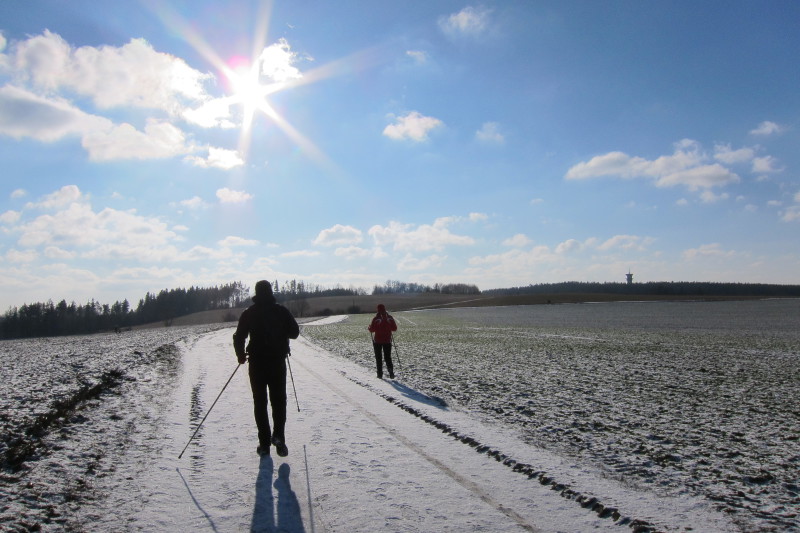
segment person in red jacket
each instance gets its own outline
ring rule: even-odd
[[[377,305],[377,313],[367,328],[371,332],[377,368],[377,378],[383,378],[383,361],[385,360],[390,379],[394,379],[393,364],[391,357],[392,339],[392,332],[397,331],[397,325],[393,317],[386,312],[386,307],[382,304]]]

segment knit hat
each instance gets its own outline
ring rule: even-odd
[[[252,300],[257,303],[261,301],[267,301],[273,298],[273,293],[271,284],[265,280],[261,280],[256,283],[255,288],[255,296],[253,296]]]

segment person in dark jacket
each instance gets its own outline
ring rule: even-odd
[[[390,379],[394,379],[393,364],[391,357],[392,339],[392,332],[397,331],[397,325],[393,317],[386,312],[386,307],[382,304],[377,305],[377,313],[371,322],[367,329],[372,333],[373,346],[375,355],[377,370],[377,378],[383,378],[383,361],[385,360]]]
[[[256,283],[255,289],[254,304],[245,310],[240,317],[233,338],[234,349],[239,363],[244,364],[249,359],[249,375],[254,405],[254,415],[258,431],[259,445],[256,451],[261,455],[270,455],[270,444],[274,445],[279,456],[283,457],[289,454],[285,441],[286,405],[287,401],[286,386],[286,358],[290,353],[289,339],[296,339],[299,335],[299,325],[286,307],[277,304],[269,281],[261,280]],[[273,427],[270,426],[267,410],[268,404],[268,395],[271,406]],[[245,351],[245,341],[249,335],[249,341]]]

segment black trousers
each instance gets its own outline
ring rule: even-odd
[[[377,369],[377,376],[380,378],[383,374],[383,361],[385,361],[387,369],[391,378],[394,376],[391,354],[392,344],[388,343],[378,344],[380,343],[373,343]]]
[[[258,431],[259,443],[263,446],[269,446],[272,436],[285,440],[286,406],[287,401],[286,386],[286,367],[283,357],[277,361],[251,361],[249,367],[249,374],[254,406],[254,416]],[[268,404],[271,404],[273,427],[271,431],[268,414]]]

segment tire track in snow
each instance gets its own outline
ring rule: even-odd
[[[298,360],[297,363],[304,368],[307,372],[337,395],[346,401],[370,420],[377,426],[383,429],[403,445],[433,465],[446,475],[463,487],[477,496],[483,501],[514,521],[524,529],[531,532],[536,533],[541,531],[527,521],[524,517],[496,500],[476,483],[457,473],[441,461],[432,456],[411,440],[404,436],[397,430],[383,423],[379,417],[365,408],[339,388],[324,379],[307,365]]]
[[[346,378],[367,389],[394,405],[451,436],[458,441],[471,447],[477,452],[493,458],[509,468],[514,472],[524,475],[557,492],[564,498],[575,501],[583,508],[595,513],[601,518],[613,520],[617,525],[630,527],[636,533],[654,533],[659,530],[652,524],[645,520],[623,515],[617,508],[605,505],[596,497],[584,494],[566,484],[560,483],[545,471],[537,470],[531,465],[519,462],[497,449],[481,443],[469,436],[463,435],[449,425],[444,423],[365,383],[342,372]]]

